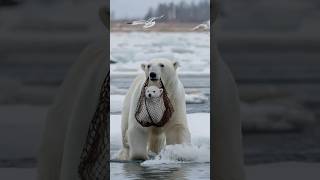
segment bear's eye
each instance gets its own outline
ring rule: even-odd
[[[151,65],[148,65],[147,68],[150,68]]]
[[[160,64],[159,63],[160,67],[164,67],[164,64]]]

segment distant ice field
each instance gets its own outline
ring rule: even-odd
[[[177,60],[180,64],[179,73],[200,74],[198,73],[209,74],[210,70],[210,38],[209,33],[193,33],[195,32],[186,33],[151,32],[150,33],[136,32],[128,33],[114,32],[110,34],[110,51],[111,59],[117,63],[110,66],[111,74],[121,73],[134,74],[140,71],[140,66],[141,62],[145,62],[153,58],[162,57]]]

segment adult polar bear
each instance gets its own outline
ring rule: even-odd
[[[124,100],[122,114],[122,140],[123,146],[116,159],[123,160],[143,160],[148,159],[147,154],[149,150],[153,152],[158,153],[164,145],[190,143],[190,134],[187,123],[186,114],[185,93],[184,88],[178,77],[176,70],[178,66],[178,63],[167,59],[160,58],[151,60],[150,63],[141,65],[142,70],[146,73],[137,76],[130,87]],[[172,116],[168,122],[162,127],[143,127],[135,120],[135,114],[138,102],[144,83],[148,77],[149,79],[149,85],[159,85],[161,79],[170,99],[174,109]]]

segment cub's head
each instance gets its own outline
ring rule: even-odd
[[[179,65],[177,61],[173,61],[166,59],[156,59],[152,60],[148,63],[141,64],[141,67],[144,72],[145,72],[146,78],[149,78],[149,80],[154,81],[159,81],[160,79],[164,82],[167,82],[174,78],[176,78],[176,70]]]
[[[163,91],[163,89],[161,88],[159,88],[155,86],[148,86],[150,87],[145,87],[145,97],[148,98],[155,98],[160,97]]]

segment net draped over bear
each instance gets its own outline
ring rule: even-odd
[[[139,124],[144,127],[151,127],[149,126],[161,127],[165,125],[170,119],[174,111],[174,109],[171,103],[164,85],[163,84],[161,78],[160,80],[160,84],[163,89],[163,91],[160,97],[156,98],[150,98],[150,99],[145,97],[145,90],[148,85],[149,79],[147,78],[143,86],[137,105],[135,116],[136,119]]]

